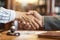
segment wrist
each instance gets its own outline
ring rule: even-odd
[[[41,18],[41,25],[40,30],[44,30],[44,16],[41,16],[42,20]]]
[[[44,16],[42,16],[42,27],[44,27]]]
[[[16,19],[21,19],[26,13],[27,12],[22,12],[16,11]]]
[[[18,19],[19,17],[18,12],[16,10],[16,15],[15,19]]]

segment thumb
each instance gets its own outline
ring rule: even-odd
[[[36,11],[30,11],[26,14],[29,15],[31,15],[39,19],[41,19],[42,16]]]
[[[34,11],[30,11],[26,14],[30,15],[33,15]]]
[[[34,11],[33,14],[36,18],[41,19],[42,16],[36,11]]]

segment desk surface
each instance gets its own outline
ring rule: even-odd
[[[37,37],[39,36],[35,34],[27,35],[21,35],[17,37],[15,36],[10,36],[6,35],[6,32],[3,32],[1,36],[0,34],[0,40],[60,40],[57,38],[58,39],[53,38],[49,38],[41,37]]]

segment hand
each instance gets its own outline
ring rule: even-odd
[[[39,27],[43,27],[43,24],[44,16],[42,16],[36,11],[30,11],[26,14],[34,16],[36,18],[34,20],[41,26]]]
[[[30,11],[26,14],[30,15],[34,15],[33,16],[40,20],[42,19],[42,16],[36,11]]]
[[[20,13],[22,12],[17,12],[19,16],[18,17],[20,20],[20,28],[22,29],[35,30],[40,28],[41,26],[42,28],[42,16],[37,13],[39,12],[33,11],[29,11],[28,13],[24,14],[22,13],[24,12]]]
[[[32,17],[29,17],[31,16],[24,14],[27,12],[16,12],[16,18],[19,19],[20,24],[19,22],[19,24],[21,29],[25,29],[32,30],[38,29],[34,26],[38,26],[39,28],[38,24],[36,24]]]
[[[20,17],[20,28],[23,29],[34,30],[39,29],[39,25],[37,23],[34,19],[34,17],[30,15],[24,15],[24,17],[23,15],[21,19]]]

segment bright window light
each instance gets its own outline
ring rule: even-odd
[[[16,0],[16,2],[25,3],[34,3],[38,1],[39,0]]]

